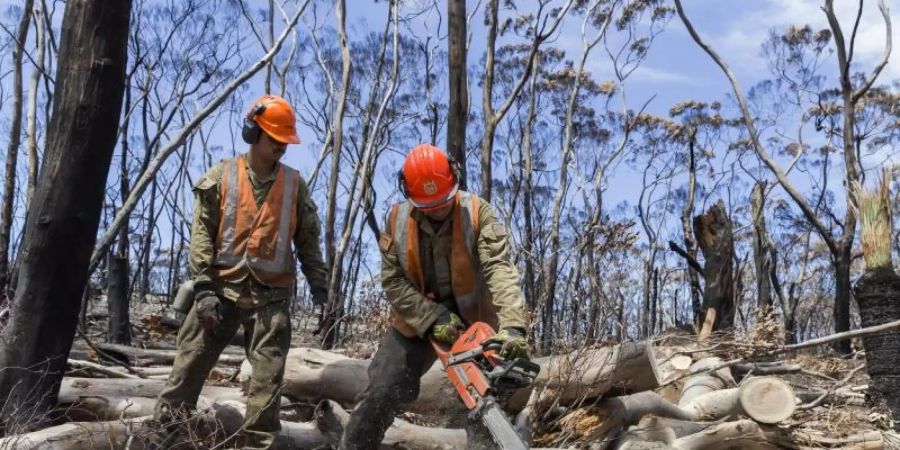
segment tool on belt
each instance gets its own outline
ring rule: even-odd
[[[500,357],[497,352],[501,347],[501,343],[489,341],[495,332],[487,323],[475,322],[455,342],[449,350],[438,342],[430,340],[449,378],[461,400],[469,411],[470,420],[480,421],[489,432],[494,442],[503,450],[519,450],[528,448],[498,404],[498,400],[503,399],[517,389],[526,387],[532,383],[540,371],[540,366],[526,359],[506,360]]]

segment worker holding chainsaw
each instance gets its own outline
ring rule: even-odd
[[[154,418],[167,431],[187,417],[196,404],[204,382],[221,354],[240,326],[244,327],[245,348],[252,370],[241,448],[270,448],[279,429],[280,390],[291,337],[289,301],[295,277],[295,254],[300,261],[315,304],[323,304],[327,299],[328,271],[319,249],[319,220],[307,186],[298,171],[280,163],[288,145],[301,142],[295,130],[295,113],[286,100],[275,95],[265,95],[255,102],[243,122],[242,137],[249,146],[249,152],[214,165],[196,184],[189,261],[194,287],[194,302],[177,336],[177,354],[171,374],[157,401]],[[165,448],[176,446],[178,433],[170,432],[162,439]]]
[[[485,322],[499,332],[491,339],[501,345],[500,356],[509,360],[529,357],[526,337],[526,313],[517,270],[510,260],[507,230],[496,218],[490,205],[474,194],[459,190],[459,167],[442,150],[430,145],[419,145],[410,151],[398,176],[398,185],[406,200],[393,206],[379,240],[382,261],[381,282],[392,309],[393,328],[388,332],[368,369],[369,384],[351,415],[340,444],[341,449],[376,449],[402,403],[413,401],[418,397],[421,377],[435,361],[436,355],[431,340],[450,346],[470,323]]]

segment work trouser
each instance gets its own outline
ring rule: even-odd
[[[198,320],[196,314],[196,304],[189,312],[178,334],[177,343],[178,349],[171,374],[157,401],[154,418],[161,423],[170,423],[178,417],[184,417],[195,407],[204,382],[223,351],[235,334],[239,326],[243,325],[245,334],[244,339],[246,355],[252,367],[252,374],[243,429],[243,448],[268,449],[273,447],[275,438],[281,427],[279,416],[281,387],[286,357],[290,344],[291,330],[288,301],[281,301],[250,309],[240,308],[234,302],[222,299],[220,306],[221,321],[214,331],[205,333]]]
[[[392,328],[383,340],[368,369],[369,384],[361,396],[344,431],[340,446],[340,450],[360,450],[377,449],[399,409],[400,404],[414,401],[419,395],[421,376],[429,369],[437,358],[430,342],[416,337],[408,338]]]

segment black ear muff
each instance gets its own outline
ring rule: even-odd
[[[405,177],[401,169],[397,174],[397,182],[398,188],[405,198],[409,198],[409,191],[406,182]]]
[[[266,107],[264,104],[258,102],[244,118],[242,129],[242,138],[246,144],[253,144],[258,142],[262,131],[258,124],[253,119],[258,115],[265,111]]]

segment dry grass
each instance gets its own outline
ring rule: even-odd
[[[885,167],[885,172],[879,180],[876,188],[870,190],[857,185],[857,193],[858,213],[861,226],[861,241],[866,269],[869,270],[892,267],[891,256],[891,243],[892,221],[889,184],[890,180],[889,169]]]

